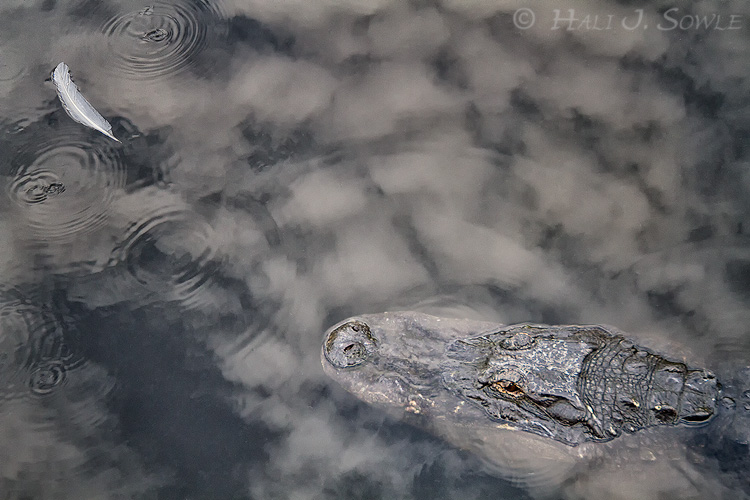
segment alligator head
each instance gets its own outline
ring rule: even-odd
[[[534,433],[573,445],[589,440],[606,441],[626,432],[632,432],[655,425],[696,424],[708,421],[715,411],[718,388],[715,377],[708,371],[688,369],[685,364],[668,360],[645,349],[637,347],[621,336],[602,326],[568,326],[514,325],[477,337],[455,340],[447,346],[443,375],[444,385],[452,392],[481,406],[492,420],[506,422],[509,427]]]
[[[324,370],[348,390],[367,402],[439,420],[442,425],[481,426],[483,421],[493,427],[526,431],[573,446],[588,441],[604,441],[654,425],[700,424],[709,421],[715,412],[719,388],[715,376],[704,370],[696,370],[637,346],[612,330],[601,326],[499,325],[475,321],[446,319],[412,312],[365,315],[344,321],[326,332],[321,355]]]

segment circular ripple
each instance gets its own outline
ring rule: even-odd
[[[13,399],[31,394],[41,396],[51,393],[64,382],[68,370],[76,368],[83,363],[83,358],[74,353],[68,346],[69,342],[73,341],[72,332],[61,320],[48,310],[32,303],[13,290],[2,290],[0,294],[0,400]]]
[[[59,177],[53,172],[44,170],[40,170],[17,177],[10,187],[11,193],[19,204],[32,204],[44,202],[51,196],[55,196],[64,192],[65,188]]]
[[[34,311],[24,304],[18,301],[12,301],[7,303],[0,304],[0,400],[22,393],[28,379],[28,367],[32,362],[32,348],[30,341],[36,326],[28,320],[34,317]]]
[[[10,171],[5,173],[8,180],[6,189],[16,208],[25,219],[25,226],[37,237],[41,236],[46,240],[71,239],[100,226],[105,222],[114,196],[125,184],[126,176],[120,153],[109,139],[89,134],[87,130],[75,124],[55,130],[55,136],[38,137],[24,145],[21,150],[12,161]]]
[[[199,293],[212,273],[215,254],[213,230],[208,224],[196,215],[188,212],[167,210],[153,214],[132,225],[123,243],[116,251],[114,260],[124,263],[129,273],[139,282],[150,290],[170,295],[176,300],[188,302],[198,300]]]
[[[66,374],[66,367],[59,361],[52,361],[40,365],[31,373],[30,380],[30,386],[32,393],[38,396],[44,396],[54,391],[58,386],[64,382]]]
[[[6,47],[2,47],[0,50],[2,57],[0,57],[0,84],[6,84],[21,79],[25,74],[27,70],[27,66],[24,55],[13,49]]]
[[[110,38],[110,48],[114,55],[114,66],[120,76],[136,79],[150,79],[178,73],[191,64],[191,59],[204,50],[217,35],[221,35],[227,24],[220,21],[223,17],[216,7],[199,0],[195,1],[182,0],[173,2],[156,2],[146,8],[118,15],[106,22],[102,29],[103,33]]]

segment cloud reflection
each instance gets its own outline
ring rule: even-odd
[[[6,3],[0,12],[0,98],[4,134],[0,151],[8,186],[29,187],[12,176],[47,161],[45,146],[69,131],[76,144],[92,139],[70,122],[49,130],[50,119],[61,120],[52,88],[43,83],[53,65],[65,59],[105,116],[132,125],[124,150],[99,152],[92,165],[113,167],[60,172],[64,189],[19,209],[17,187],[4,195],[0,223],[5,281],[39,288],[40,303],[66,303],[82,330],[90,377],[116,377],[111,404],[100,403],[95,389],[80,386],[79,400],[65,400],[43,427],[28,423],[49,410],[26,398],[0,410],[4,440],[1,480],[16,492],[40,498],[81,498],[80,491],[99,492],[102,499],[165,492],[187,498],[209,498],[217,492],[242,498],[454,498],[526,495],[478,466],[477,459],[354,400],[324,377],[318,359],[320,336],[326,327],[352,314],[415,307],[503,322],[603,322],[662,346],[685,345],[685,351],[712,363],[731,350],[740,358],[750,352],[747,330],[748,102],[748,30],[635,30],[551,29],[558,4],[460,0],[396,2],[386,0],[178,2],[170,15],[167,3],[48,1]],[[637,467],[596,482],[596,472],[573,479],[562,495],[613,495],[639,477],[645,498],[663,485],[667,492],[693,497],[722,480],[718,458],[709,455],[702,467],[688,461],[685,448],[675,446],[677,467],[646,476]],[[36,489],[34,467],[62,463],[60,477],[86,461],[92,448],[123,467],[97,464],[74,480]],[[631,4],[575,1],[568,6],[582,16],[633,16]],[[750,15],[745,2],[712,2],[682,7],[684,14]],[[61,415],[83,403],[106,430],[68,430]],[[69,221],[95,221],[89,233],[63,245],[53,242]],[[22,135],[35,127],[47,129],[32,152],[19,150]],[[519,7],[533,8],[536,24],[522,31],[512,23]],[[644,23],[657,23],[662,13],[643,5]]]

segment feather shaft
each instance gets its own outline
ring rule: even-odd
[[[67,114],[75,121],[98,131],[116,141],[120,142],[112,133],[112,126],[85,98],[80,91],[71,78],[69,67],[62,61],[55,69],[52,74],[52,80],[56,87],[58,96]]]

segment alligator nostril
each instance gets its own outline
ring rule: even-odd
[[[363,345],[359,343],[350,344],[343,348],[343,351],[346,356],[350,358],[354,358],[361,355],[365,350]]]
[[[347,368],[356,366],[364,362],[375,350],[376,342],[370,331],[368,325],[360,321],[355,320],[347,322],[332,330],[329,334],[325,343],[324,352],[326,358],[330,363],[338,368]]]

